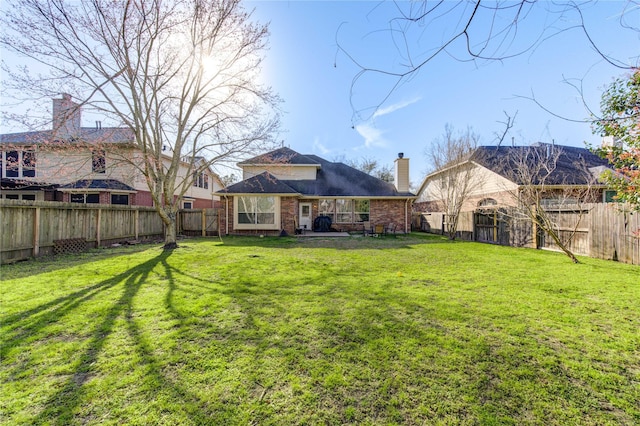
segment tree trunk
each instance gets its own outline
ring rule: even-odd
[[[572,261],[572,262],[577,264],[580,262],[579,261],[573,253],[573,252],[569,250],[567,246],[561,241],[559,237],[555,232],[550,232],[548,229],[547,232],[552,238],[556,244]]]
[[[164,243],[163,250],[172,250],[178,247],[177,242],[177,212],[163,210],[160,215],[163,221],[164,225]]]

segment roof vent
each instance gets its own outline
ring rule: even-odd
[[[404,157],[404,153],[400,152],[402,153],[398,153],[398,158],[401,159]]]

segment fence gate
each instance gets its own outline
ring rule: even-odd
[[[484,209],[475,211],[474,216],[475,240],[481,242],[491,243],[503,245],[510,245],[510,228],[508,216],[503,209]]]

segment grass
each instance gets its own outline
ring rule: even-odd
[[[177,250],[165,254],[158,245],[96,250],[82,255],[30,261],[1,267],[0,422],[7,424],[165,424],[169,425],[300,424],[588,424],[640,424],[640,267],[586,258],[575,266],[562,254],[471,243],[452,243],[437,237],[414,234],[383,239],[297,240],[290,238],[238,238],[185,240]]]

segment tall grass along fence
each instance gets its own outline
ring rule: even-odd
[[[640,265],[640,239],[636,233],[640,230],[640,213],[626,210],[613,203],[599,203],[572,207],[568,206],[551,209],[547,212],[552,218],[560,237],[574,253],[601,259],[614,260],[632,264]],[[554,250],[558,249],[551,238],[544,232],[540,232],[530,220],[519,217],[511,207],[499,209],[483,209],[472,212],[463,212],[459,218],[456,238],[466,240],[521,247],[527,247]],[[447,216],[441,212],[414,213],[413,222],[414,229],[445,235],[447,228]]]
[[[155,209],[150,207],[110,205],[94,205],[67,203],[34,201],[0,200],[0,264],[9,263],[35,256],[84,251],[89,248],[110,245],[116,243],[131,243],[164,237],[164,225]],[[184,210],[180,212],[177,223],[178,234],[195,235],[214,235],[218,228],[217,212],[209,209],[204,210]]]

